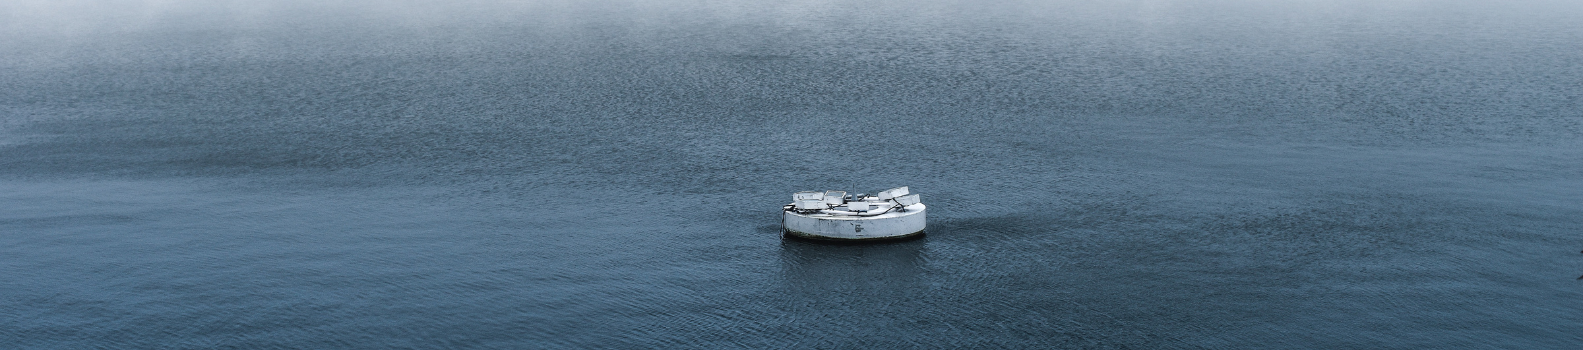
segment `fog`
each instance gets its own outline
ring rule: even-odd
[[[25,0],[9,2],[0,12],[0,43],[5,66],[47,66],[76,61],[172,59],[170,55],[215,55],[221,57],[275,57],[336,53],[370,55],[417,51],[465,51],[543,41],[596,43],[614,39],[643,51],[797,51],[799,44],[841,49],[848,55],[876,54],[886,46],[931,46],[924,57],[892,57],[887,59],[927,61],[943,57],[983,55],[1009,46],[1056,50],[1074,44],[1101,42],[1105,48],[1168,60],[1173,53],[1153,50],[1195,51],[1232,58],[1285,50],[1302,55],[1357,55],[1355,49],[1376,47],[1411,52],[1416,47],[1456,45],[1472,59],[1521,54],[1503,49],[1568,45],[1580,41],[1576,22],[1583,5],[1564,1],[1489,2],[1485,1],[1151,1],[1088,2],[1080,1],[861,1],[379,1],[53,1]],[[497,42],[501,33],[511,33],[513,43]],[[967,46],[939,46],[967,38]]]

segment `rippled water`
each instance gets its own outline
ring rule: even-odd
[[[556,3],[26,2],[0,10],[0,247],[0,343],[9,348],[1268,348],[1571,348],[1583,341],[1583,238],[1583,7],[1574,2],[1333,2],[1143,1],[1106,4],[1048,2],[790,2],[746,1]],[[785,240],[778,235],[778,209],[794,191],[856,188],[865,192],[908,184],[932,207],[924,239],[887,244],[831,245]]]

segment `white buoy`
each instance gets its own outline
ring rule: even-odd
[[[926,208],[917,194],[909,194],[907,187],[899,187],[881,192],[876,196],[847,197],[843,191],[807,191],[794,194],[794,202],[783,207],[782,227],[785,235],[807,239],[851,241],[901,239],[922,235],[926,225]]]

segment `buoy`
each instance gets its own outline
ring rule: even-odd
[[[926,208],[918,194],[910,194],[907,187],[903,186],[880,192],[872,196],[866,195],[848,196],[845,191],[810,191],[798,192],[793,195],[793,203],[783,206],[782,226],[785,236],[808,239],[844,241],[890,240],[916,237],[922,235],[926,226]]]

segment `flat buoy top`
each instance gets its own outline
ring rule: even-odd
[[[792,203],[785,206],[784,210],[803,214],[814,214],[874,216],[891,211],[899,211],[906,212],[909,207],[922,203],[919,194],[910,194],[907,186],[903,186],[879,192],[877,195],[859,194],[855,196],[849,195],[844,191],[833,190],[823,191],[806,191],[794,193]]]

